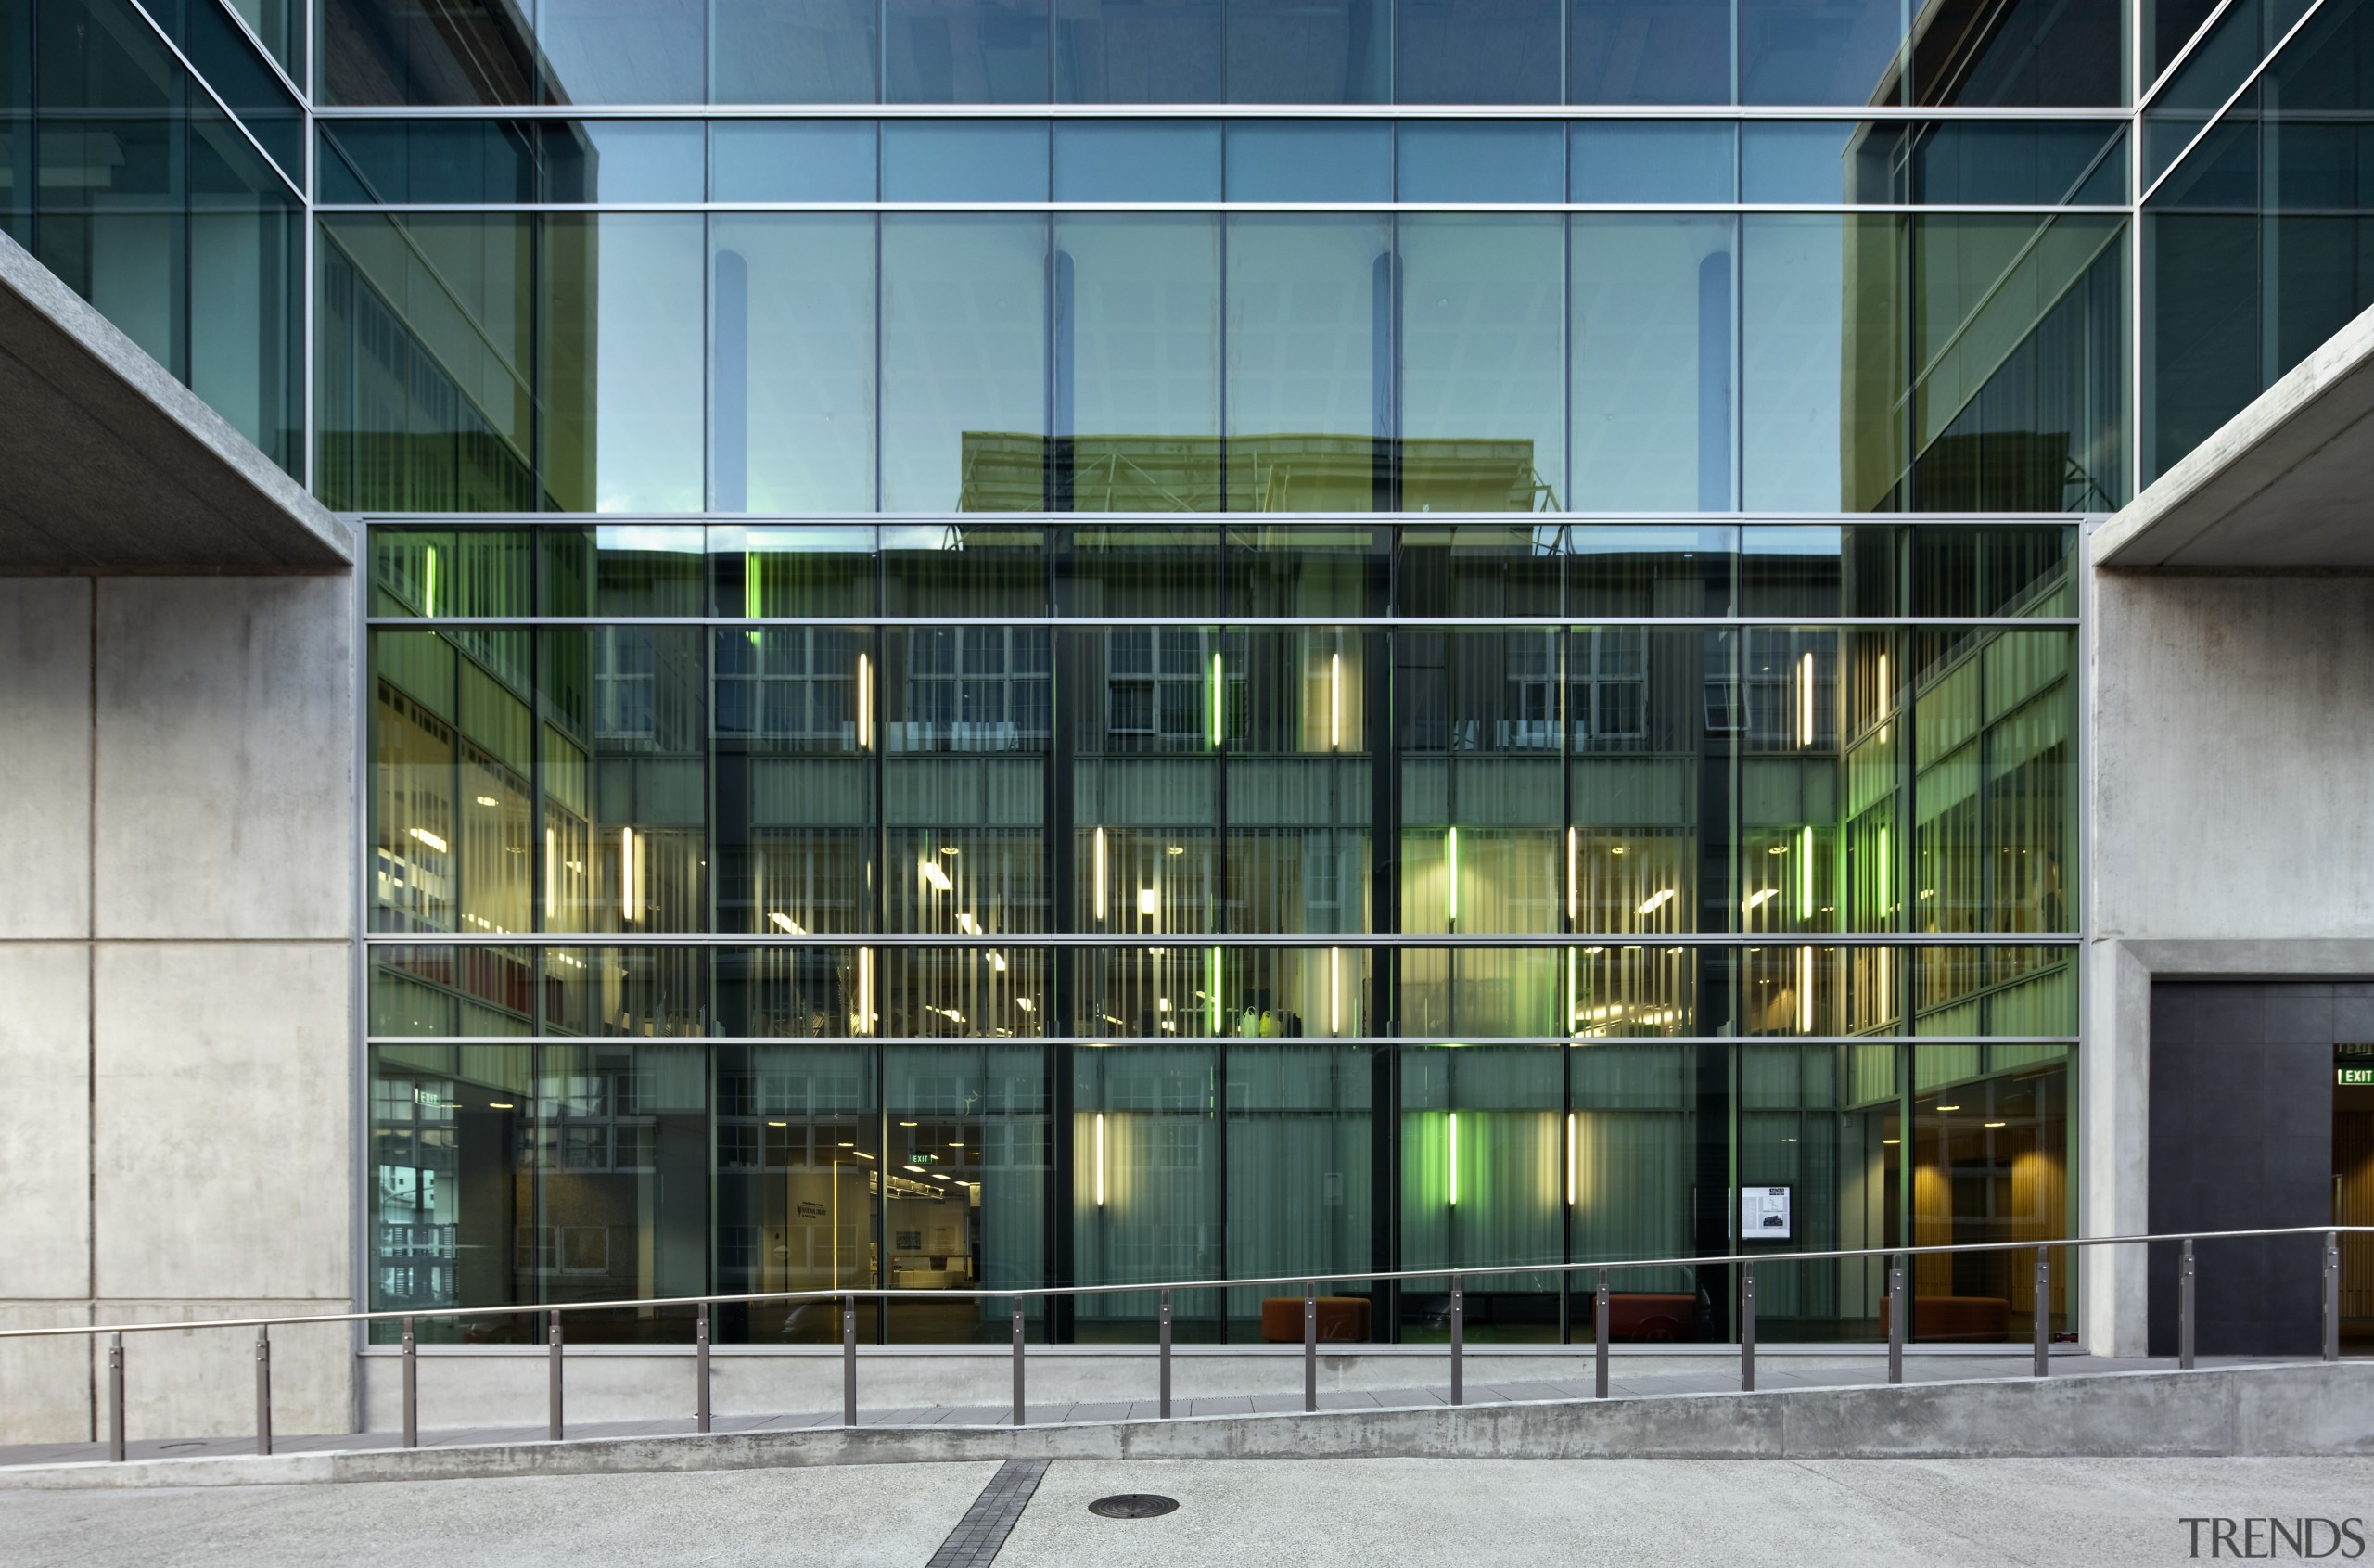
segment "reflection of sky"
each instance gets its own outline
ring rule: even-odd
[[[699,555],[705,553],[705,529],[696,526],[631,525],[602,525],[595,528],[596,549],[602,552],[627,552]]]
[[[602,216],[587,271],[598,292],[594,307],[594,479],[598,512],[696,512],[702,510],[705,437],[704,225],[700,216]]]
[[[1742,474],[1744,505],[1748,510],[1829,511],[1841,504],[1841,391],[1844,262],[1842,221],[1834,217],[1750,216],[1744,223],[1742,280]]]

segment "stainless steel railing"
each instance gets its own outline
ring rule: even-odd
[[[1599,1260],[1586,1262],[1283,1275],[1232,1279],[964,1291],[878,1288],[752,1293],[557,1304],[383,1311],[0,1331],[0,1340],[108,1336],[108,1458],[126,1458],[125,1334],[254,1328],[256,1453],[272,1453],[271,1330],[332,1323],[401,1323],[402,1444],[418,1446],[418,1321],[544,1315],[546,1332],[548,1440],[565,1440],[565,1313],[694,1307],[695,1430],[712,1431],[711,1308],[724,1304],[839,1302],[843,1425],[859,1424],[857,1303],[945,1302],[953,1297],[1008,1296],[1012,1301],[1012,1396],[1014,1424],[1026,1423],[1026,1302],[1122,1294],[1156,1294],[1158,1417],[1172,1418],[1173,1297],[1176,1292],[1298,1285],[1303,1289],[1303,1409],[1316,1411],[1319,1286],[1448,1279],[1449,1403],[1464,1404],[1465,1291],[1468,1281],[1520,1275],[1593,1275],[1595,1396],[1609,1396],[1612,1274],[1628,1270],[1738,1266],[1740,1388],[1754,1391],[1756,1372],[1756,1268],[1828,1261],[1880,1258],[1887,1261],[1888,1383],[1901,1384],[1912,1300],[1908,1289],[1910,1258],[2003,1251],[2035,1253],[2032,1376],[2049,1376],[2051,1251],[2177,1243],[2177,1359],[2184,1370],[2195,1367],[2197,1242],[2321,1235],[2322,1360],[2337,1361],[2340,1354],[2340,1236],[2374,1233],[2374,1226],[2313,1226],[2012,1242]]]

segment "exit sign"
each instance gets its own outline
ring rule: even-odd
[[[2337,1086],[2374,1086],[2374,1067],[2340,1067],[2335,1069],[2335,1081]]]

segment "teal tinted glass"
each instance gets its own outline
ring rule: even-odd
[[[807,202],[873,201],[877,192],[877,128],[873,121],[718,121],[710,125],[710,198],[719,201]]]
[[[1043,201],[1049,198],[1049,129],[1044,121],[889,121],[883,125],[882,169],[883,198],[891,201]]]
[[[1747,124],[1742,127],[1742,198],[1752,203],[1823,204],[1887,199],[1883,164],[1876,194],[1864,195],[1857,160],[1865,127],[1843,121]]]
[[[1058,201],[1129,201],[1219,200],[1221,195],[1221,134],[1219,121],[1056,121],[1053,133],[1053,196]]]
[[[1385,202],[1393,199],[1393,126],[1386,122],[1333,122],[1311,121],[1241,121],[1229,122],[1226,133],[1227,196],[1232,202]]]
[[[699,121],[553,121],[540,124],[544,200],[558,203],[697,202],[707,189],[704,127]]]
[[[404,204],[525,204],[538,199],[533,124],[512,120],[358,120],[318,121],[322,155],[316,169],[317,195],[325,202]]]
[[[1580,202],[1728,202],[1735,198],[1735,128],[1717,121],[1578,121],[1570,129],[1570,199]]]
[[[1398,127],[1398,198],[1406,202],[1557,202],[1564,185],[1564,149],[1556,125],[1486,121],[1456,122],[1406,121]]]

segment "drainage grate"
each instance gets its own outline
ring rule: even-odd
[[[1155,1517],[1172,1512],[1181,1507],[1177,1499],[1155,1494],[1121,1494],[1098,1499],[1088,1505],[1091,1512],[1105,1518],[1132,1519]]]
[[[1002,1464],[962,1520],[929,1561],[927,1568],[989,1568],[1049,1466],[1046,1460],[1007,1460]]]

